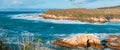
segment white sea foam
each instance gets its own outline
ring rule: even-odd
[[[14,15],[10,17],[13,19],[20,19],[29,20],[40,21],[53,23],[62,24],[85,24],[98,25],[120,25],[120,23],[113,23],[109,22],[105,23],[92,23],[86,22],[82,22],[75,20],[66,20],[60,19],[62,20],[49,19],[45,19],[42,17],[41,17],[37,14],[21,14],[17,15]]]
[[[54,36],[66,36],[66,34],[54,34]]]
[[[34,33],[28,32],[29,31],[25,31],[21,33],[23,37],[24,36],[34,36]]]
[[[65,34],[65,37],[63,38],[69,38],[81,35],[92,35],[96,37],[98,39],[102,40],[106,39],[109,35],[120,35],[119,33],[113,33],[115,34],[111,33],[107,34],[109,33],[73,33],[71,34]]]
[[[94,23],[82,22],[76,20],[72,21],[74,20],[64,20],[60,19],[62,20],[49,19],[45,19],[41,17],[40,17],[36,14],[28,14],[30,15],[26,14],[21,14],[17,15],[14,15],[10,18],[15,19],[21,19],[30,20],[39,21],[48,22],[60,24],[91,24],[100,25],[104,25],[100,23]]]

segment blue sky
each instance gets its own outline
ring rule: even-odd
[[[0,9],[9,8],[33,8],[37,9],[42,8],[97,8],[102,7],[115,6],[120,5],[120,0],[0,0]]]

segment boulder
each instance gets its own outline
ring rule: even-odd
[[[71,48],[74,47],[87,47],[100,48],[104,48],[104,47],[101,43],[99,39],[95,39],[97,38],[93,35],[78,35],[80,36],[75,36],[71,38],[63,39],[56,40],[54,43],[54,45],[65,47]]]
[[[109,48],[120,50],[120,36],[118,35],[110,35],[110,37],[109,35],[107,39],[105,39],[107,42],[106,46]]]

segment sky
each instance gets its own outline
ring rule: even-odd
[[[0,9],[15,8],[13,9],[22,8],[27,8],[25,9],[30,8],[30,9],[34,8],[32,9],[46,8],[64,8],[62,9],[66,8],[64,9],[69,8],[98,8],[103,7],[116,6],[120,5],[120,0],[0,0]]]

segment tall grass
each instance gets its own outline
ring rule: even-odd
[[[9,50],[40,50],[41,48],[40,49],[40,44],[42,41],[42,39],[40,38],[36,39],[34,38],[34,34],[32,33],[26,32],[22,33],[20,33],[22,34],[18,36],[22,36],[17,38],[17,35],[16,37],[16,41],[14,42],[13,40],[12,42],[8,40],[10,38],[8,37],[4,37],[8,35],[2,35],[1,39],[0,37],[1,41],[0,42],[3,46],[3,43],[5,47],[8,47],[4,49]],[[3,47],[2,45],[1,47]],[[3,50],[2,48],[1,50]]]

